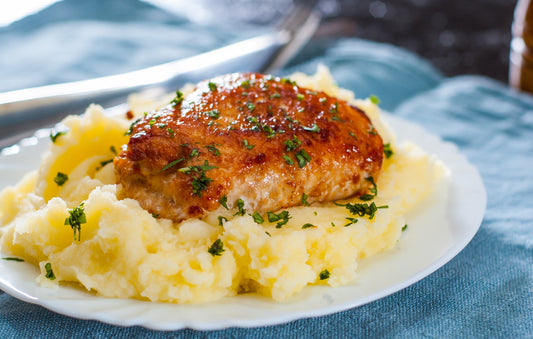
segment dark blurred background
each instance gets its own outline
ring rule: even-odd
[[[511,37],[511,27],[516,1],[510,0],[381,0],[347,0],[336,3],[332,1],[324,1],[320,4],[330,18],[326,20],[330,27],[326,25],[323,29],[341,30],[350,35],[376,41],[389,43],[405,48],[426,58],[445,75],[474,74],[484,75],[505,82],[508,78],[509,49]]]
[[[507,82],[511,27],[516,0],[194,0],[100,0],[96,1],[76,0],[42,0],[56,3],[36,15],[27,17],[6,27],[0,27],[0,37],[13,44],[3,49],[23,47],[31,41],[39,42],[39,30],[71,20],[79,20],[80,24],[89,25],[96,20],[109,23],[132,20],[152,20],[155,26],[163,22],[170,23],[180,17],[185,17],[196,23],[218,23],[236,26],[240,22],[267,23],[287,12],[291,1],[316,2],[326,18],[318,33],[322,37],[333,38],[341,36],[359,37],[365,39],[393,44],[411,51],[427,59],[445,75],[476,74]],[[70,53],[91,52],[83,50],[85,38],[90,43],[100,42],[101,37],[95,36],[93,40],[83,34],[87,28],[81,27],[72,34],[69,44],[77,48]],[[11,2],[0,0],[0,15],[11,8]],[[0,54],[0,71],[9,71],[9,59],[3,60]],[[42,49],[34,51],[46,59],[48,55]],[[201,46],[205,41],[196,39],[190,42]],[[154,6],[162,8],[168,13],[156,11]],[[175,54],[168,56],[169,61],[180,56]],[[90,77],[102,75],[96,70]],[[124,13],[123,17],[115,18],[117,13]],[[118,65],[117,72],[125,71]],[[26,60],[27,64],[31,66],[31,60]],[[107,34],[117,34],[110,30]],[[217,31],[212,34],[217,39]],[[121,40],[117,35],[112,38]],[[163,53],[160,47],[157,52]],[[59,80],[75,80],[68,78]]]
[[[507,83],[509,53],[513,15],[517,0],[318,0],[318,6],[325,15],[325,20],[318,34],[324,36],[353,36],[375,41],[390,43],[407,49],[428,59],[446,75],[475,74],[484,75]],[[181,9],[184,14],[194,21],[210,20],[231,22],[242,21],[258,23],[270,21],[286,12],[289,0],[196,0],[193,4]],[[166,0],[145,0],[154,3]],[[306,2],[317,2],[310,0],[291,0]]]

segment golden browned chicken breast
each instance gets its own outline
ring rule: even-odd
[[[338,99],[299,87],[289,80],[258,74],[230,74],[199,83],[193,92],[184,97],[179,91],[171,104],[159,111],[151,113],[132,125],[129,143],[114,161],[118,183],[122,183],[124,195],[136,200],[151,213],[178,221],[193,217],[201,217],[223,205],[236,208],[238,201],[250,214],[254,211],[261,213],[302,204],[335,200],[365,193],[380,173],[383,156],[383,142],[364,112]]]

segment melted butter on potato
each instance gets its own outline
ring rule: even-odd
[[[69,132],[57,138],[46,155],[38,173],[36,193],[42,196],[47,200],[57,196],[62,196],[64,190],[77,185],[78,181],[87,176],[93,178],[102,162],[113,158],[115,154],[110,150],[112,146],[116,151],[129,140],[125,133],[129,125],[128,120],[105,116],[101,107],[92,104],[87,110],[83,119],[76,116],[70,116],[63,120],[63,124],[68,128]],[[57,185],[54,180],[58,172],[64,173],[69,176],[69,180],[62,186]]]
[[[368,100],[355,100],[351,92],[338,88],[325,68],[320,68],[314,76],[296,75],[291,77],[304,87],[319,90],[355,103],[367,113],[385,141],[391,143],[394,155],[385,161],[378,183],[378,195],[373,201],[378,206],[389,206],[377,211],[374,218],[359,217],[357,222],[345,227],[351,215],[346,208],[332,203],[287,209],[291,218],[279,229],[264,216],[264,224],[256,224],[249,210],[244,216],[233,216],[235,211],[217,210],[202,220],[190,219],[178,224],[152,216],[134,200],[121,198],[119,185],[115,185],[113,163],[105,163],[114,157],[111,146],[118,150],[129,139],[124,134],[132,121],[106,116],[99,106],[90,106],[83,117],[68,117],[63,122],[69,129],[66,135],[60,136],[45,155],[38,173],[29,174],[18,185],[4,189],[0,195],[0,242],[3,253],[19,257],[41,267],[39,281],[48,286],[64,281],[77,282],[86,289],[103,296],[183,303],[207,302],[244,292],[256,292],[282,302],[311,284],[345,285],[356,281],[358,260],[395,247],[400,237],[406,214],[432,193],[434,188],[450,176],[444,165],[412,143],[394,144],[394,136],[380,119],[378,107]],[[81,225],[79,242],[74,237],[72,228],[64,223],[71,210],[82,203],[87,221]],[[213,256],[208,250],[218,238],[223,243],[223,251]],[[58,172],[67,173],[68,179],[61,187],[53,181]],[[56,280],[49,280],[45,266],[50,263]],[[326,268],[330,278],[321,280],[320,275]],[[229,219],[219,226],[218,215]],[[354,198],[341,203],[362,202]],[[141,100],[145,108],[150,104]]]

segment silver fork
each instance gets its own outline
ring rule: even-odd
[[[0,93],[0,148],[10,145],[24,137],[32,134],[35,129],[51,125],[67,115],[81,113],[91,103],[97,103],[105,107],[116,105],[125,101],[130,93],[147,91],[170,92],[188,82],[195,82],[219,74],[246,71],[272,72],[282,67],[290,60],[311,37],[320,23],[321,15],[314,8],[316,1],[301,1],[295,3],[292,10],[275,30],[269,33],[188,58],[178,60],[136,71],[93,79],[24,89]]]

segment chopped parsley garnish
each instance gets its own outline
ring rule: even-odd
[[[299,167],[301,168],[305,167],[306,164],[311,161],[311,159],[308,153],[303,149],[302,149],[294,155],[296,156],[298,163]]]
[[[125,133],[126,136],[132,135],[131,134],[133,130],[133,127],[142,119],[140,118],[137,119],[131,123],[129,128]]]
[[[166,129],[167,131],[171,136],[172,137],[174,137],[175,133],[173,129],[169,127]]]
[[[214,144],[210,145],[203,146],[209,150],[207,151],[213,153],[213,155],[218,156],[222,155],[221,154],[220,151],[216,148]]]
[[[369,201],[376,197],[377,193],[377,186],[372,176],[367,177],[369,178],[365,178],[365,180],[371,183],[373,187],[369,189],[370,193],[365,194],[359,197],[360,200],[365,201]]]
[[[208,252],[213,256],[221,256],[223,251],[225,251],[223,247],[223,242],[219,239],[218,239],[209,247]]]
[[[279,98],[282,96],[278,93],[275,93],[271,95],[270,98],[271,99],[275,98]]]
[[[46,262],[45,267],[46,272],[45,277],[50,280],[55,280],[56,278],[52,269],[51,263],[47,263]]]
[[[156,219],[159,218],[160,214],[156,214],[152,213],[152,215],[151,213],[152,217]]]
[[[402,228],[401,230],[402,232],[406,230],[408,226],[406,223]]]
[[[220,114],[220,111],[216,109],[213,109],[213,110],[205,112],[205,114],[207,114],[210,118],[214,119],[218,119]]]
[[[274,137],[276,133],[270,126],[266,125],[263,126],[263,131],[267,134],[267,138],[269,138]]]
[[[256,211],[251,215],[253,218],[254,222],[256,222],[258,224],[262,224],[264,222],[264,218]]]
[[[321,280],[325,280],[329,278],[330,276],[330,271],[329,273],[328,269],[326,269],[322,270],[319,274],[319,279]]]
[[[97,169],[99,169],[107,165],[108,164],[113,162],[113,159],[107,159],[109,160],[101,161],[100,162],[100,167]]]
[[[54,134],[53,134],[51,130],[50,134],[50,138],[53,143],[55,143],[58,137],[59,137],[66,134],[66,132],[58,132]]]
[[[59,171],[54,179],[54,181],[58,186],[62,186],[68,179],[68,175],[64,173],[60,172]]]
[[[182,158],[175,160],[169,163],[161,169],[161,173],[162,172],[168,169],[185,160],[186,159],[182,157]]]
[[[192,172],[196,172],[198,173],[204,171],[208,171],[219,167],[209,165],[209,161],[208,163],[207,160],[205,160],[203,165],[199,165],[193,166],[183,167],[178,170],[179,171],[186,174],[190,174]]]
[[[268,138],[274,137],[276,133],[273,128],[267,125],[265,125],[261,124],[255,116],[249,116],[245,119],[253,125],[251,129],[253,131],[264,131]],[[252,105],[253,107],[248,106],[251,112],[255,107],[256,106],[250,103],[247,105]],[[279,130],[279,133],[283,133],[284,131]]]
[[[244,139],[243,142],[244,145],[246,149],[250,150],[254,147],[256,146],[254,145],[249,144],[248,140]]]
[[[369,125],[369,128],[368,133],[373,135],[377,135],[377,131],[375,129],[373,125]]]
[[[357,218],[347,217],[346,219],[348,220],[347,224],[344,225],[344,227],[345,227],[349,226],[358,222],[358,219]]]
[[[115,147],[114,146],[110,146],[110,150],[113,154],[117,155],[117,152]]]
[[[318,127],[316,123],[312,123],[314,124],[310,127],[305,127],[304,125],[303,129],[306,131],[314,132],[316,133],[320,132],[320,128]]]
[[[182,100],[183,102],[184,97],[183,93],[181,91],[177,90],[176,92],[176,96],[171,102],[172,106],[176,106],[180,104],[181,104]]]
[[[68,211],[70,216],[65,219],[64,225],[70,225],[73,230],[74,234],[74,240],[80,241],[81,237],[81,224],[87,223],[86,215],[84,211],[84,204],[83,201],[80,205]]]
[[[297,100],[302,101],[304,99],[304,95],[300,93],[298,93],[296,97]]]
[[[267,217],[269,222],[274,223],[272,222],[277,222],[276,227],[276,228],[280,228],[284,225],[288,223],[289,219],[293,218],[289,215],[289,212],[285,210],[277,214],[273,212],[267,212]]]
[[[208,86],[211,91],[215,91],[217,89],[217,85],[216,84],[212,82],[208,82]]]
[[[373,202],[371,204],[365,203],[354,203],[352,204],[350,203],[343,205],[335,202],[333,203],[339,206],[344,206],[352,214],[361,217],[367,216],[369,220],[373,219],[378,209],[383,209],[388,208],[388,205],[378,206]]]
[[[293,165],[294,163],[294,161],[287,155],[283,155],[284,160],[285,160],[288,165]]]
[[[303,225],[302,228],[303,229],[312,228],[316,228],[318,227],[314,225],[309,223],[307,223]]]
[[[24,262],[24,259],[19,258],[15,257],[5,257],[1,259],[8,261]]]
[[[192,188],[193,186],[192,192],[201,198],[202,191],[206,190],[208,186],[213,179],[206,177],[205,173],[206,171],[218,168],[219,167],[209,165],[208,160],[204,160],[204,165],[199,165],[184,167],[177,170],[180,172],[188,175],[194,173],[199,174],[193,178],[192,183]]]
[[[225,209],[229,210],[229,208],[227,204],[227,196],[226,195],[222,196],[219,200],[219,202]]]
[[[337,113],[338,111],[338,104],[336,101],[333,106],[330,108],[329,112],[333,114]]]
[[[203,165],[190,166],[181,168],[177,171],[187,174],[189,174],[193,172],[199,173],[201,172],[210,170],[218,168],[219,167],[209,165],[207,160],[205,160]]]
[[[207,189],[207,187],[213,180],[213,179],[206,177],[205,172],[202,171],[199,176],[193,178],[192,185],[193,189],[191,191],[199,197],[201,197],[201,192]]]
[[[296,84],[296,82],[294,81],[292,81],[288,78],[283,78],[279,81],[283,84],[297,85]]]
[[[384,147],[384,154],[387,159],[391,157],[394,153],[391,147],[390,143],[388,143],[383,145]]]
[[[292,151],[298,148],[302,143],[297,137],[296,135],[293,135],[293,139],[286,140],[284,143],[288,152]]]
[[[190,153],[189,156],[191,158],[200,156],[199,155],[199,150],[197,148],[193,148]]]
[[[246,105],[247,107],[250,111],[251,112],[255,109],[256,105],[251,102],[248,102]]]
[[[304,193],[303,192],[301,199],[301,204],[305,206],[309,206],[309,202],[307,201],[308,197],[308,195]]]
[[[149,125],[150,127],[154,125],[156,121],[155,119],[151,119],[149,122]]]
[[[250,82],[249,80],[245,80],[241,83],[241,87],[245,88],[249,88],[250,86]]]
[[[380,99],[375,95],[371,95],[369,98],[372,103],[376,105],[378,105],[380,103]]]
[[[291,117],[287,115],[283,116],[285,117],[285,119],[292,123],[300,123],[296,120],[295,120]]]
[[[270,238],[271,236],[271,234],[267,231],[265,231],[265,234],[269,236]]]
[[[324,97],[323,97],[319,99],[320,104],[321,103],[324,103],[328,100]]]
[[[219,226],[223,226],[223,223],[228,221],[228,219],[226,217],[222,216],[218,216],[218,222]]]
[[[244,208],[244,201],[242,199],[238,199],[236,203],[237,205],[238,211],[233,215],[236,216],[241,216],[245,215],[246,211]]]

